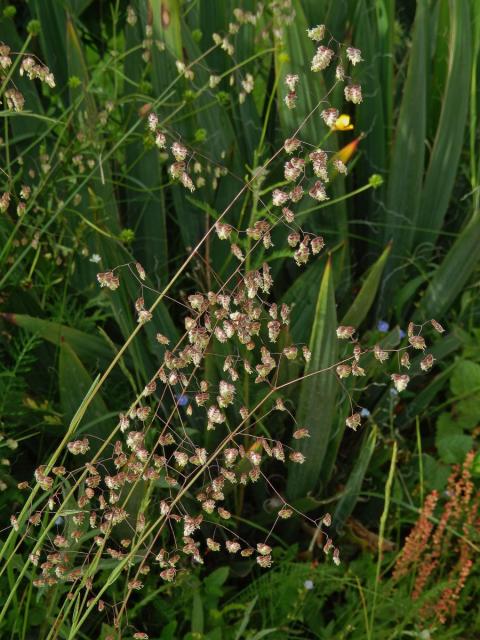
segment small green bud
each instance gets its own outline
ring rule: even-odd
[[[382,185],[384,181],[382,176],[378,174],[373,174],[369,179],[369,184],[372,188],[376,189]]]
[[[139,92],[147,95],[151,95],[152,93],[152,85],[149,81],[143,80],[139,86]]]
[[[196,43],[199,43],[201,40],[203,35],[201,30],[199,29],[194,29],[191,34],[193,39]]]
[[[81,84],[81,80],[79,77],[75,76],[70,76],[68,79],[68,86],[72,89],[74,89],[80,86]]]
[[[230,101],[230,96],[227,92],[221,91],[219,91],[216,95],[216,97],[221,106],[225,106],[229,106],[228,105]]]
[[[143,143],[144,147],[146,150],[150,150],[154,148],[155,146],[155,141],[153,137],[149,135],[145,135],[143,138]]]
[[[119,238],[121,242],[127,245],[132,243],[135,239],[135,232],[131,229],[126,228],[121,231]]]
[[[196,97],[196,92],[193,91],[189,89],[188,89],[183,92],[183,100],[185,100],[187,102],[193,102]]]
[[[15,6],[11,5],[7,5],[3,10],[3,14],[5,18],[13,18],[16,14],[17,10]]]
[[[206,129],[202,128],[200,128],[195,131],[194,138],[195,142],[204,142],[207,138],[207,133]]]
[[[31,20],[27,25],[27,31],[30,35],[34,36],[38,35],[41,29],[41,24],[39,20]]]

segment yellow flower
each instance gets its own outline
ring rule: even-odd
[[[350,116],[346,114],[341,114],[336,121],[332,128],[334,130],[343,131],[352,130],[354,127],[354,125],[350,123]]]

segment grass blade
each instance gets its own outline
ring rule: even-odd
[[[59,347],[63,344],[68,344],[77,354],[81,359],[93,363],[98,363],[98,366],[103,366],[112,359],[112,350],[108,344],[99,336],[92,335],[76,329],[68,327],[59,323],[38,318],[23,314],[19,314],[1,313],[1,317],[5,320],[30,332],[38,335],[44,339]]]
[[[337,384],[334,373],[330,371],[306,378],[302,383],[296,419],[299,426],[308,426],[311,436],[308,440],[302,440],[299,449],[307,458],[304,464],[294,466],[290,468],[288,476],[287,492],[292,499],[302,496],[317,487],[323,460],[326,452],[334,419],[335,399],[337,391]],[[305,375],[333,365],[336,361],[338,349],[335,331],[337,323],[331,260],[327,261],[318,296],[314,322],[309,346],[313,355],[305,370]]]
[[[335,510],[333,519],[335,530],[340,531],[347,519],[352,513],[359,496],[363,481],[376,445],[378,433],[378,429],[375,425],[364,438],[357,456],[355,463],[349,476],[342,497],[339,501]]]
[[[447,78],[440,117],[426,176],[420,206],[418,226],[430,230],[417,233],[415,241],[434,243],[442,226],[451,196],[452,190],[457,173],[463,142],[469,102],[469,92],[472,58],[472,42],[470,24],[470,11],[468,2],[450,2],[450,52]]]
[[[391,250],[391,244],[389,244],[378,259],[372,266],[358,294],[342,320],[342,325],[350,325],[355,326],[357,330],[367,315],[374,301],[380,284],[381,278],[386,262]]]
[[[426,320],[436,316],[442,317],[462,291],[464,287],[480,260],[480,254],[478,250],[480,243],[480,215],[477,211],[475,216],[459,236],[434,274],[419,307],[418,317]]]
[[[428,14],[425,0],[418,0],[409,63],[397,127],[389,178],[387,198],[387,213],[385,233],[385,241],[393,241],[393,253],[386,270],[391,272],[409,252],[412,247],[414,235],[413,229],[418,218],[424,169],[426,121],[427,65],[427,36]],[[385,298],[389,297],[388,293],[394,290],[400,272],[396,271],[389,280],[388,291]],[[403,226],[406,222],[408,229],[399,229],[399,221]]]

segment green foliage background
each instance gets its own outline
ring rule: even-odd
[[[384,491],[394,440],[399,449],[386,535],[399,546],[428,490],[443,489],[451,467],[476,445],[480,383],[478,280],[480,251],[478,112],[478,63],[480,40],[480,5],[473,0],[421,0],[405,3],[388,0],[291,0],[296,19],[279,34],[274,29],[289,3],[268,4],[260,25],[240,28],[232,59],[213,46],[212,33],[225,33],[236,6],[256,11],[258,2],[222,0],[132,0],[139,21],[127,25],[125,1],[30,0],[1,4],[0,39],[16,51],[34,52],[56,75],[55,90],[14,76],[27,101],[24,113],[12,113],[1,105],[1,191],[18,192],[22,184],[31,184],[33,192],[23,217],[11,212],[0,216],[0,295],[1,323],[0,416],[3,435],[0,502],[4,519],[25,499],[15,487],[54,451],[88,390],[135,328],[136,282],[125,277],[114,296],[97,289],[96,272],[139,259],[147,271],[149,286],[162,290],[242,186],[323,98],[332,83],[331,73],[311,74],[308,70],[314,47],[305,35],[307,26],[324,23],[338,41],[360,47],[365,62],[354,70],[365,96],[361,106],[346,109],[356,128],[328,136],[328,147],[335,152],[356,140],[348,177],[336,176],[328,203],[301,203],[297,215],[307,230],[324,235],[329,253],[298,271],[278,237],[273,253],[252,258],[251,268],[268,260],[275,278],[275,299],[292,304],[291,339],[312,349],[311,371],[327,366],[344,355],[331,334],[339,323],[355,325],[364,342],[396,348],[409,321],[421,323],[435,316],[448,329],[445,338],[428,335],[437,364],[430,377],[419,376],[419,360],[412,363],[412,383],[401,401],[389,391],[387,370],[381,384],[345,385],[354,400],[370,412],[362,433],[343,433],[349,408],[333,376],[312,377],[288,393],[298,421],[311,429],[306,464],[289,468],[281,488],[300,510],[315,514],[329,506],[349,567],[317,566],[308,531],[287,527],[279,533],[278,568],[262,577],[242,562],[193,573],[177,586],[154,585],[134,603],[131,620],[151,619],[159,638],[383,638],[418,637],[418,618],[405,589],[394,593],[386,585],[376,606],[375,553],[364,549],[347,526],[352,515],[375,533],[385,504]],[[157,330],[176,340],[183,311],[168,298],[157,307],[154,320],[140,332],[89,407],[78,430],[104,440],[131,396],[138,394],[157,367],[163,352],[153,339]],[[205,186],[191,195],[169,179],[165,156],[148,140],[145,115],[149,109],[209,167]],[[25,581],[0,632],[7,638],[46,637],[62,597],[61,590],[45,601]],[[179,300],[228,276],[233,267],[228,251],[209,240],[175,281],[168,295]],[[227,219],[238,227],[266,217],[270,186],[283,182],[280,162],[236,199]],[[268,488],[259,486],[233,498],[239,527],[269,529]],[[465,637],[464,629],[480,629],[478,615],[466,607],[440,638]],[[283,76],[290,72],[301,74],[299,108],[293,113],[284,106]],[[301,136],[317,144],[322,137],[320,117],[311,116]],[[193,83],[179,76],[174,62],[198,60]],[[110,627],[92,619],[81,637],[107,637]],[[255,78],[255,90],[239,104],[239,85],[248,72]],[[2,575],[0,588],[5,595],[15,583],[18,565]],[[279,419],[274,438],[290,439],[290,425]],[[144,60],[146,25],[153,30],[149,61]],[[261,398],[253,385],[245,391],[252,406]],[[329,97],[333,105],[344,104],[340,86]],[[41,22],[38,36],[28,32],[31,19]],[[208,87],[212,72],[222,78],[216,90]],[[213,380],[218,365],[213,357],[208,365]],[[394,554],[387,556],[383,565],[387,576]],[[272,435],[270,424],[258,424],[259,431]],[[198,436],[199,426],[194,420],[188,425]],[[204,446],[215,444],[206,433]]]

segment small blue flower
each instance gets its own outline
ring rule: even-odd
[[[371,415],[369,410],[366,408],[362,408],[360,413],[361,417],[365,417],[365,418],[370,416]]]
[[[403,329],[399,329],[399,334],[401,339],[405,338],[406,336],[406,334],[404,330]]]
[[[62,516],[58,516],[55,521],[55,525],[58,526],[59,526],[63,525],[64,521],[64,518]]]
[[[189,401],[188,396],[184,394],[176,394],[176,398],[178,403],[178,405],[183,407],[187,405]]]
[[[377,328],[380,332],[384,333],[388,332],[388,331],[390,327],[389,323],[383,320],[379,320],[377,324]]]
[[[311,590],[314,588],[314,584],[312,580],[306,580],[304,583],[304,585],[305,589],[310,590]]]

